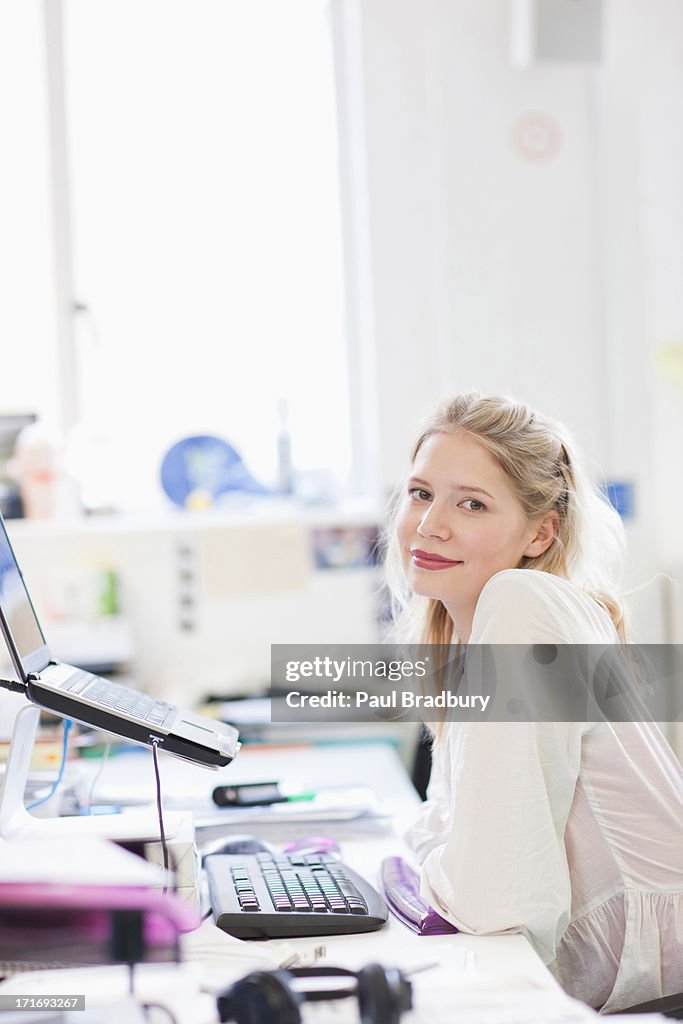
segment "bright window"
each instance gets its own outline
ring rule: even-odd
[[[49,186],[49,165],[44,38],[41,0],[17,0],[0,4],[0,124],[4,143],[0,171],[0,334],[3,363],[0,375],[0,413],[34,413],[55,421],[57,414],[55,316]]]
[[[323,0],[65,0],[65,60],[74,229],[76,296],[90,311],[77,318],[82,416],[91,434],[101,436],[113,495],[125,507],[145,506],[159,499],[158,468],[164,450],[182,435],[210,432],[224,437],[239,449],[255,475],[269,485],[275,479],[279,400],[286,400],[295,466],[302,471],[326,466],[343,482],[351,459],[344,329],[334,86],[330,32]]]

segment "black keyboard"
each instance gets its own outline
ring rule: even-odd
[[[239,938],[290,937],[366,932],[376,930],[386,923],[389,911],[384,901],[371,885],[337,858],[327,854],[306,855],[258,853],[250,855],[217,854],[207,857],[205,863],[215,923],[221,929]]]

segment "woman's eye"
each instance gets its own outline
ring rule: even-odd
[[[476,512],[486,510],[486,506],[482,502],[475,499],[466,499],[462,504],[467,507],[469,507],[469,510]]]
[[[413,500],[422,501],[426,501],[430,499],[432,494],[423,488],[416,487],[409,489],[409,495]]]

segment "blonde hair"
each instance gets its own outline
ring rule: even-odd
[[[562,425],[531,410],[526,404],[501,396],[483,396],[474,391],[459,395],[440,406],[421,431],[413,447],[411,464],[428,436],[463,431],[476,438],[492,454],[505,473],[529,520],[556,511],[558,519],[556,534],[550,546],[537,557],[522,557],[518,568],[545,571],[577,583],[609,613],[622,643],[627,642],[624,611],[617,595],[625,548],[623,527],[620,518],[603,493],[590,480],[568,432]],[[459,640],[445,606],[440,601],[411,594],[403,571],[394,523],[405,492],[403,487],[394,497],[387,538],[387,583],[392,594],[396,638],[409,642],[447,644]]]

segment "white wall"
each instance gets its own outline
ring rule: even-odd
[[[639,191],[633,198],[641,217],[645,273],[643,285],[645,300],[645,344],[650,362],[655,361],[651,411],[652,458],[656,489],[653,495],[657,510],[657,551],[667,564],[683,559],[683,542],[679,510],[683,501],[683,477],[680,471],[680,446],[683,435],[683,221],[683,130],[680,123],[683,106],[683,7],[674,0],[658,0],[646,10],[634,0],[626,4],[632,14],[619,39],[624,69],[621,80],[632,101],[639,158]],[[670,375],[665,372],[659,360],[668,354],[672,360]],[[683,641],[683,621],[678,639]]]
[[[417,418],[438,397],[470,385],[511,391],[574,423],[582,441],[604,462],[606,409],[598,206],[593,97],[597,72],[582,66],[562,65],[519,71],[510,66],[508,5],[504,2],[372,0],[361,4],[376,336],[379,357],[384,477],[391,483],[402,474]],[[558,124],[562,139],[559,155],[543,164],[522,159],[510,140],[516,120],[527,113],[540,111]]]
[[[676,0],[605,0],[603,60],[598,65],[551,62],[518,69],[510,64],[510,2],[501,0],[364,0],[354,6],[367,164],[367,211],[371,289],[365,314],[374,323],[382,478],[386,487],[402,477],[418,420],[439,398],[468,387],[511,393],[566,422],[607,478],[634,481],[638,515],[628,526],[632,555],[628,583],[637,584],[683,560],[683,539],[675,512],[683,497],[677,451],[683,425],[683,368],[677,382],[665,379],[654,358],[659,346],[683,337],[683,189],[683,136],[678,115],[683,97],[683,10]],[[512,143],[516,125],[528,113],[542,114],[559,131],[559,151],[545,162],[525,159]],[[663,641],[662,588],[657,581],[634,600],[642,640]]]

